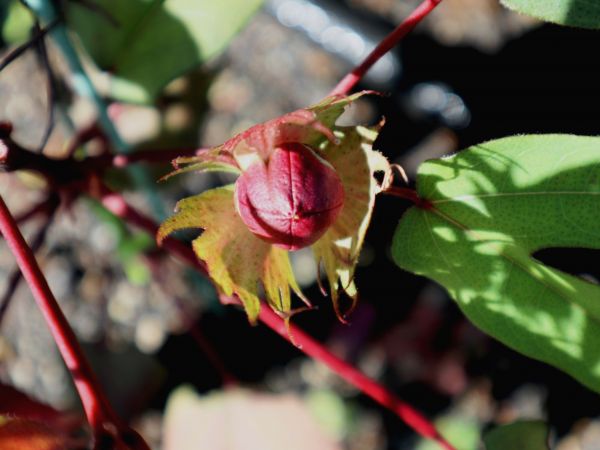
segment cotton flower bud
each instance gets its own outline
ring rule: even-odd
[[[285,143],[274,149],[267,161],[258,160],[247,168],[238,179],[235,185],[235,203],[237,211],[250,231],[259,237],[281,248],[288,250],[296,250],[310,245],[317,241],[333,223],[342,209],[344,201],[344,191],[340,178],[332,166],[318,156],[309,146],[298,143]]]

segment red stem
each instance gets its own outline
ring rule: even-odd
[[[16,290],[22,277],[22,272],[17,268],[9,275],[7,286],[4,293],[0,299],[0,327]],[[47,232],[51,225],[57,208],[58,208],[58,203],[54,203],[49,211],[45,222],[31,240],[29,247],[34,255],[37,252],[44,242]],[[17,217],[14,222],[19,223]]]
[[[284,322],[271,308],[263,306],[260,311],[259,320],[285,339],[294,344],[308,356],[323,363],[339,376],[384,407],[393,412],[410,427],[423,437],[434,440],[446,450],[454,450],[453,446],[442,437],[433,424],[411,406],[400,399],[384,387],[332,353],[320,343],[292,324],[287,328]]]
[[[96,440],[107,434],[112,435],[121,431],[120,422],[101,389],[93,371],[87,361],[74,333],[61,310],[31,250],[21,234],[15,221],[0,195],[0,231],[3,235],[49,327],[52,335],[67,367],[71,374],[78,392],[88,421],[93,431]],[[147,445],[138,447],[148,449]]]
[[[455,450],[453,446],[442,437],[433,424],[412,407],[398,398],[384,387],[341,359],[334,355],[321,344],[309,336],[291,322],[288,328],[283,320],[267,307],[262,307],[258,319],[290,342],[293,335],[294,343],[308,356],[325,364],[339,376],[353,385],[380,404],[394,413],[409,426],[422,436],[436,441],[446,450]],[[103,188],[102,203],[114,214],[154,235],[159,228],[151,219],[144,216],[126,203],[120,195]],[[199,261],[190,247],[172,238],[167,238],[163,243],[163,247],[193,266],[204,275],[208,275],[207,269],[204,263]]]
[[[329,95],[345,95],[349,93],[376,62],[389,51],[403,38],[443,0],[424,0],[416,9],[373,50],[360,65],[356,67],[339,82]]]
[[[430,201],[419,196],[415,189],[408,188],[392,186],[381,192],[383,194],[390,195],[409,200],[417,207],[425,209],[431,209],[433,206]]]

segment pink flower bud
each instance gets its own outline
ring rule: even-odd
[[[285,143],[274,149],[267,162],[260,160],[250,166],[238,179],[235,185],[235,203],[237,211],[248,228],[257,236],[287,250],[295,250],[311,245],[319,239],[336,219],[344,204],[344,190],[339,176],[331,165],[317,156],[308,146],[298,143]]]

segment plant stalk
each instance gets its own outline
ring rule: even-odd
[[[295,345],[308,356],[325,364],[339,376],[356,387],[362,392],[395,414],[416,432],[422,436],[433,440],[440,444],[445,450],[455,450],[453,446],[444,439],[431,422],[409,405],[401,400],[380,384],[365,375],[357,369],[334,355],[320,343],[309,336],[292,323],[287,324],[268,307],[262,306],[259,316],[261,322],[278,333],[285,339],[291,342],[292,335]],[[119,217],[155,236],[159,226],[150,219],[129,206],[122,196],[103,187],[102,191],[101,200],[104,206]],[[207,266],[197,258],[190,247],[175,239],[169,237],[163,241],[162,247],[192,266],[202,274],[208,276]]]
[[[119,419],[106,398],[95,375],[84,354],[74,333],[61,310],[30,248],[24,239],[11,213],[0,194],[0,231],[4,237],[50,329],[51,334],[72,377],[80,398],[88,421],[92,429],[96,443],[102,440],[104,436],[109,435],[119,441],[123,432],[127,435],[135,434],[135,441],[138,449],[148,450],[148,446],[131,430],[124,430]]]
[[[376,62],[396,45],[443,0],[424,0],[406,19],[380,42],[377,46],[365,59],[362,63],[357,66],[340,81],[330,93],[329,95],[346,95],[354,88],[367,72]]]

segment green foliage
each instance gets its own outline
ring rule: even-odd
[[[112,75],[110,93],[113,98],[123,101],[147,103],[152,101],[161,89],[171,80],[220,53],[261,4],[263,0],[126,0],[96,0],[95,3],[112,17],[116,23],[112,23],[105,15],[77,2],[66,2],[68,26],[78,34],[84,47],[98,66]]]
[[[26,7],[22,5],[20,1],[16,0],[8,1],[5,5],[0,6],[0,16],[4,12],[6,16],[1,26],[2,38],[7,44],[17,45],[25,42],[29,38],[32,27],[34,23],[33,17]],[[2,11],[5,7],[6,11]]]
[[[396,263],[402,268],[431,278],[445,286],[467,316],[484,331],[524,354],[559,367],[592,389],[600,392],[600,286],[546,266],[530,256],[537,250],[556,247],[600,248],[600,138],[563,135],[533,135],[506,138],[477,145],[451,157],[426,162],[419,169],[416,191],[431,203],[431,208],[411,208],[400,221],[394,237],[392,252]]]
[[[248,229],[235,210],[233,199],[233,185],[209,190],[196,196],[186,198],[178,202],[175,213],[161,225],[157,238],[159,243],[172,232],[181,229],[203,228],[204,232],[193,241],[193,248],[199,259],[205,262],[212,278],[221,293],[228,297],[236,294],[242,302],[248,315],[250,321],[255,322],[260,309],[259,290],[259,282],[262,282],[267,300],[272,307],[282,312],[289,312],[291,308],[291,290],[302,296],[293,274],[287,252],[255,237]]]
[[[529,15],[542,20],[562,25],[594,29],[600,29],[600,2],[593,0],[500,0],[504,5],[519,12]]]
[[[487,450],[503,450],[507,449],[516,450],[549,450],[548,441],[548,430],[545,424],[540,421],[519,421],[493,429],[484,436],[484,442]]]
[[[480,441],[480,426],[478,422],[463,416],[455,412],[451,412],[435,420],[436,427],[444,437],[458,449],[463,450],[478,450]],[[415,448],[415,450],[443,450],[441,445],[429,439],[421,438]]]

